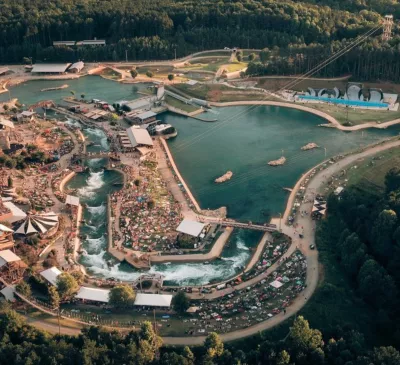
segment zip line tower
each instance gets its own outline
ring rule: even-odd
[[[393,15],[385,15],[385,17],[383,25],[383,30],[382,39],[385,41],[391,40],[392,36],[393,19]]]

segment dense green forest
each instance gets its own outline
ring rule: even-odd
[[[399,310],[400,286],[400,169],[394,168],[386,176],[386,191],[378,194],[375,189],[359,185],[348,188],[340,197],[333,195],[328,198],[328,207],[329,215],[327,219],[322,221],[317,232],[317,242],[322,263],[327,262],[326,257],[334,256],[335,263],[345,275],[348,282],[360,300],[370,308],[369,326],[368,330],[374,334],[375,339],[399,348],[400,344]]]
[[[162,340],[156,335],[150,322],[145,322],[139,331],[123,335],[117,332],[107,332],[95,327],[84,329],[78,337],[62,336],[53,336],[29,326],[21,316],[12,310],[2,307],[0,318],[0,363],[12,365],[68,365],[72,364],[93,365],[123,364],[130,365],[287,365],[398,365],[400,361],[400,354],[394,347],[377,347],[371,350],[366,349],[363,337],[360,333],[350,330],[341,333],[340,337],[324,339],[322,332],[311,328],[303,317],[297,317],[284,340],[272,342],[264,339],[256,348],[247,347],[245,342],[233,345],[224,345],[218,335],[214,333],[209,334],[202,346],[192,348],[186,347],[178,348],[162,347]]]
[[[255,64],[250,69],[248,74],[296,74],[310,69],[343,43],[354,38],[377,25],[387,12],[400,19],[400,4],[394,0],[308,0],[302,1],[278,0],[222,0],[217,2],[213,0],[54,0],[2,0],[0,10],[0,63],[21,63],[24,57],[32,57],[34,62],[75,61],[79,59],[86,61],[120,61],[125,59],[127,54],[129,60],[147,60],[172,59],[176,54],[178,58],[197,51],[230,47],[261,49],[278,49],[280,57],[273,57],[267,65]],[[361,80],[400,80],[399,38],[395,37],[388,45],[375,40],[354,50],[318,74],[326,76],[336,76],[348,73]],[[95,47],[52,47],[53,41],[95,39],[106,39],[108,45]]]
[[[74,58],[84,59],[88,61],[115,60],[124,60],[126,49],[130,60],[143,59],[164,59],[173,57],[175,48],[179,57],[201,50],[235,46],[243,48],[287,47],[291,45],[329,44],[333,41],[351,39],[379,23],[380,15],[389,12],[400,17],[400,5],[395,1],[388,0],[374,1],[350,1],[338,0],[304,1],[250,0],[240,1],[224,0],[217,2],[210,0],[199,1],[193,0],[57,0],[2,0],[0,10],[0,62],[21,62],[22,58],[31,56],[36,60],[64,60]],[[51,45],[54,40],[71,40],[94,39],[107,39],[107,47],[54,49]]]

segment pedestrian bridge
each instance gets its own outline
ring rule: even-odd
[[[275,224],[268,224],[260,225],[249,223],[245,223],[233,221],[220,220],[216,219],[215,220],[211,219],[203,219],[202,221],[214,224],[218,224],[227,227],[241,228],[255,230],[266,232],[272,232],[277,231],[277,228]]]

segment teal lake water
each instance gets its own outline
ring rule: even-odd
[[[36,80],[17,85],[10,88],[11,98],[18,98],[20,102],[28,106],[33,104],[41,100],[52,100],[63,105],[63,98],[71,96],[71,91],[75,92],[76,97],[80,98],[81,94],[85,94],[85,100],[99,99],[107,101],[111,104],[121,100],[132,100],[144,96],[137,93],[146,88],[150,84],[124,84],[105,79],[98,76],[86,76],[78,79],[64,80]],[[42,92],[40,90],[45,88],[58,87],[67,83],[69,87],[65,89]],[[2,93],[0,96],[0,102],[10,99],[8,93]]]
[[[283,190],[284,187],[293,187],[302,174],[325,159],[325,147],[328,157],[340,154],[400,133],[400,127],[396,126],[383,130],[370,129],[363,132],[345,132],[330,128],[317,127],[327,121],[319,117],[299,110],[270,106],[260,106],[249,111],[250,107],[246,106],[216,108],[218,122],[209,123],[171,114],[165,114],[160,118],[178,129],[178,137],[168,142],[179,170],[202,208],[214,209],[225,205],[228,209],[228,216],[235,219],[262,222],[284,210],[288,193]],[[213,180],[229,170],[233,172],[233,179],[221,184],[215,184]],[[287,160],[285,165],[276,167],[268,166],[269,161],[278,159],[283,153]],[[302,152],[300,148],[310,142],[316,142],[321,148]]]
[[[264,222],[284,210],[287,194],[282,187],[292,187],[303,173],[325,159],[324,147],[329,157],[399,134],[400,127],[396,126],[383,130],[370,129],[363,132],[343,132],[335,129],[316,127],[322,123],[327,123],[324,119],[308,113],[293,109],[265,106],[255,107],[241,106],[239,107],[214,108],[215,114],[206,115],[209,119],[218,118],[218,123],[208,123],[168,113],[160,115],[161,119],[177,128],[179,136],[168,142],[180,171],[202,208],[216,208],[227,205],[228,216],[236,219]],[[109,258],[106,252],[106,195],[115,189],[111,183],[121,181],[118,173],[103,170],[104,160],[89,161],[90,172],[77,175],[67,186],[77,189],[77,193],[88,206],[84,211],[84,219],[90,224],[82,228],[81,234],[87,235],[82,247],[88,252],[80,260],[88,269],[89,273],[104,277],[113,277],[124,280],[133,280],[140,274],[125,264],[106,265]],[[255,247],[261,237],[261,233],[239,230],[234,232],[227,247],[222,254],[222,259],[206,265],[193,263],[189,264],[164,264],[152,266],[151,272],[164,274],[167,284],[198,285],[230,277],[236,274],[241,266],[245,266],[251,256],[251,248]],[[141,96],[132,90],[132,85],[125,85],[93,76],[75,80],[37,81],[19,85],[11,89],[11,95],[27,105],[35,103],[40,100],[52,99],[59,102],[73,90],[79,95],[85,93],[86,99],[99,98],[111,103],[123,99],[133,99]],[[83,130],[87,138],[95,143],[89,151],[107,151],[109,146],[104,134],[96,128]],[[215,184],[214,179],[224,174],[228,169],[234,173],[231,180],[222,184]],[[285,166],[269,167],[267,162],[280,158],[282,151],[287,160]],[[48,92],[39,92],[42,88],[58,86],[69,83],[70,89]],[[299,150],[309,142],[316,142],[321,148],[309,151]],[[8,98],[8,94],[0,94],[0,101]],[[147,85],[135,85],[140,89]]]

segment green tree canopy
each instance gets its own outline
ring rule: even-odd
[[[114,287],[110,290],[109,299],[109,303],[117,307],[125,307],[133,305],[135,298],[136,294],[132,287],[128,285],[119,285]]]
[[[175,311],[179,313],[185,313],[188,308],[189,308],[190,304],[189,298],[187,296],[184,291],[180,291],[173,297],[172,302],[172,304]]]
[[[32,294],[30,285],[25,281],[23,280],[21,281],[16,286],[16,291],[26,297],[30,297]]]
[[[70,274],[66,272],[60,274],[57,279],[57,289],[62,300],[63,299],[64,300],[70,297],[78,291],[79,287],[79,286],[75,278]]]
[[[222,355],[224,351],[224,345],[221,339],[217,333],[213,332],[211,332],[206,338],[204,343],[204,347],[208,356],[213,359]]]

